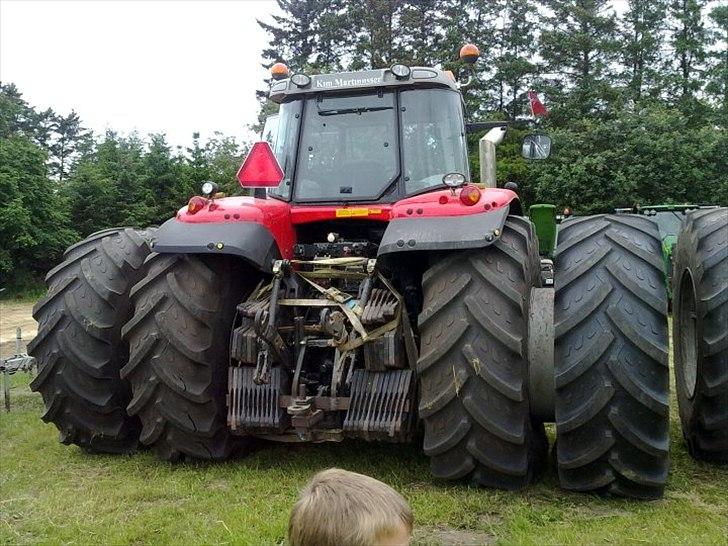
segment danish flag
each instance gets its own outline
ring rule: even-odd
[[[527,95],[529,99],[532,115],[535,117],[544,116],[542,117],[546,117],[550,114],[547,109],[544,105],[539,99],[537,93],[534,91],[528,91]]]

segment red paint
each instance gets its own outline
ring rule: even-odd
[[[439,217],[468,215],[482,213],[483,209],[479,207],[466,206],[460,201],[459,194],[460,190],[455,190],[455,196],[451,190],[440,190],[408,198],[398,202],[392,207],[392,218],[403,218],[407,216],[406,212],[408,208],[416,207],[422,210],[421,216],[428,217]],[[484,188],[480,190],[482,196],[480,202],[490,201],[493,208],[499,208],[507,205],[518,196],[510,190],[499,188]]]
[[[183,207],[177,214],[177,221],[191,223],[223,223],[230,224],[230,229],[235,229],[235,224],[241,222],[255,222],[267,227],[278,244],[282,257],[290,260],[293,256],[293,249],[296,239],[295,225],[332,220],[346,221],[363,220],[386,222],[395,218],[440,217],[469,215],[482,213],[484,207],[465,206],[460,200],[458,189],[453,196],[450,189],[435,191],[411,197],[392,204],[373,204],[329,205],[317,206],[293,204],[275,199],[259,199],[251,197],[230,197],[213,200],[194,215],[187,214],[187,207]],[[480,189],[482,196],[480,202],[490,202],[493,208],[507,207],[516,196],[513,191],[497,188]]]
[[[356,204],[356,205],[340,206],[322,206],[292,205],[291,210],[291,219],[294,224],[302,224],[322,221],[335,220],[360,220],[381,221],[386,222],[391,219],[392,204]],[[367,214],[347,216],[337,216],[337,211],[361,211],[366,209]]]
[[[253,222],[261,224],[267,227],[276,241],[282,256],[288,259],[293,258],[293,250],[296,240],[296,235],[291,221],[290,208],[288,203],[274,199],[259,199],[241,196],[216,199],[214,210],[210,210],[209,206],[191,216],[186,213],[186,207],[180,210],[177,219],[182,222],[195,223],[229,223],[231,231],[235,229],[235,224],[242,222]]]

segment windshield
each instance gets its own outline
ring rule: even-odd
[[[281,104],[279,114],[269,116],[262,137],[270,143],[284,173],[284,179],[280,186],[268,192],[275,197],[313,202],[372,201],[408,195],[443,186],[442,179],[445,174],[456,172],[469,178],[467,147],[460,94],[449,89],[430,88],[345,96],[318,96]]]
[[[396,179],[399,173],[395,102],[393,92],[373,95],[361,95],[345,97],[329,97],[321,96],[305,100],[304,123],[300,140],[295,189],[296,200],[328,201],[377,199]]]
[[[407,90],[400,93],[400,103],[402,114],[402,140],[404,163],[405,187],[407,195],[441,185],[444,174],[458,172],[469,178],[466,138],[460,95],[453,91],[444,89]]]
[[[684,217],[679,211],[658,211],[656,215],[652,218],[657,225],[661,236],[663,238],[670,235],[675,236],[677,235],[681,227],[682,221]]]

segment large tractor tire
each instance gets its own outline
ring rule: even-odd
[[[669,461],[669,391],[667,306],[660,238],[656,225],[647,218],[626,215],[610,216],[601,215],[574,219],[561,225],[555,263],[555,411],[557,435],[557,461],[560,484],[567,489],[647,499],[661,498],[668,473]]]
[[[675,375],[679,410],[684,437],[690,454],[697,459],[728,464],[728,208],[694,211],[686,221],[679,235],[675,255],[673,285],[673,336]]]
[[[122,369],[122,376],[131,382],[133,397],[128,407],[129,414],[139,417],[143,426],[140,437],[142,443],[151,446],[159,457],[165,460],[176,461],[188,458],[217,460],[227,458],[242,442],[230,434],[226,420],[226,402],[230,336],[237,305],[252,288],[250,272],[225,256],[209,256],[152,254],[147,261],[148,276],[134,287],[131,294],[135,310],[134,316],[123,329],[130,348],[129,363]]]
[[[137,446],[140,425],[138,419],[129,417],[125,409],[131,397],[129,385],[120,378],[120,369],[127,361],[128,347],[121,337],[122,326],[130,319],[132,311],[129,296],[130,288],[144,276],[144,260],[150,252],[149,241],[155,230],[139,231],[127,227],[101,231],[70,247],[65,253],[63,262],[47,274],[48,294],[34,306],[33,315],[38,322],[38,334],[29,345],[29,353],[37,358],[39,374],[31,383],[31,389],[42,394],[45,405],[44,421],[54,423],[60,432],[60,440],[65,444],[75,444],[91,452],[122,453],[134,451]]]
[[[532,224],[525,218],[510,216],[497,243],[484,249],[456,252],[444,255],[423,276],[424,308],[419,317],[421,349],[417,367],[420,389],[419,415],[425,425],[424,450],[431,460],[431,470],[435,477],[447,479],[466,479],[483,486],[507,489],[521,489],[532,481],[546,460],[547,442],[542,424],[532,419],[529,407],[527,341],[528,306],[531,289],[539,283],[539,260],[536,239]]]

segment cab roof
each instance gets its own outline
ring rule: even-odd
[[[451,73],[434,68],[420,67],[412,67],[410,75],[404,78],[397,78],[389,68],[362,71],[312,75],[307,86],[299,86],[291,82],[291,78],[273,82],[270,89],[269,97],[273,102],[281,103],[291,98],[320,93],[333,93],[344,91],[391,88],[442,87],[459,91],[459,87]]]

